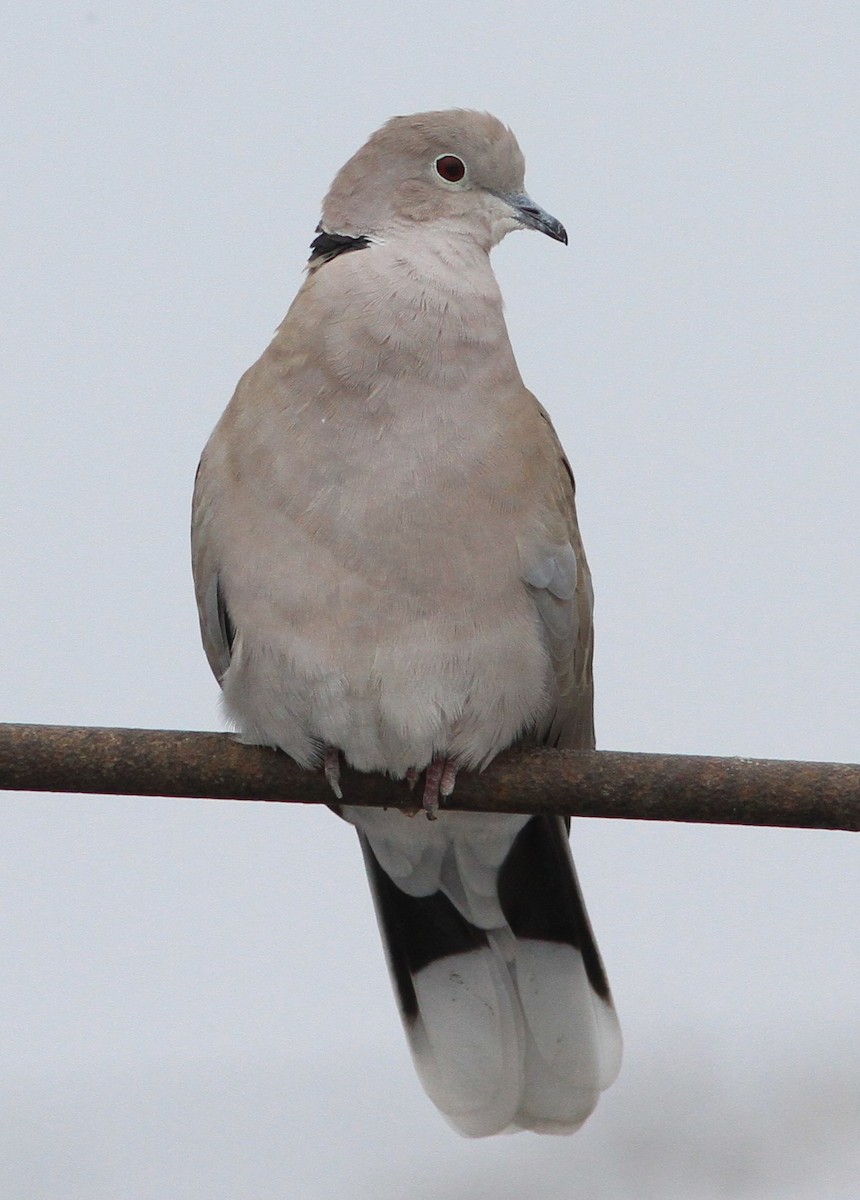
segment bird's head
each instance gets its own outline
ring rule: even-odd
[[[443,225],[451,236],[470,237],[487,251],[508,233],[519,228],[535,229],[565,244],[568,236],[560,222],[536,204],[524,190],[524,157],[512,132],[491,114],[457,109],[391,118],[339,171],[325,200],[321,228],[327,232],[380,241]]]

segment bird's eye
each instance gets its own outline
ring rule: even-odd
[[[444,180],[454,183],[461,181],[464,177],[466,172],[466,166],[460,158],[454,155],[448,154],[441,156],[435,160],[434,166],[437,173]]]

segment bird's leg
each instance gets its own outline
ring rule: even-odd
[[[455,785],[458,766],[453,760],[445,760],[442,774],[439,786],[439,792],[442,797],[448,797],[453,793]]]
[[[453,792],[457,769],[457,765],[453,760],[437,757],[426,769],[422,806],[429,820],[436,819],[440,798],[449,796]]]
[[[413,792],[416,785],[419,773],[417,768],[411,767],[406,771],[405,780],[410,792]]]
[[[325,777],[335,796],[339,800],[343,799],[340,783],[340,751],[334,747],[326,747],[324,755],[323,769]]]
[[[422,800],[422,806],[429,820],[435,820],[439,804],[439,788],[444,768],[444,760],[436,758],[427,768],[425,776],[425,782]]]

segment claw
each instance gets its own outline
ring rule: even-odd
[[[443,772],[444,762],[440,759],[436,759],[428,767],[426,771],[422,802],[423,808],[429,820],[436,820],[439,803],[439,787]]]
[[[325,751],[323,769],[325,777],[336,798],[340,801],[343,797],[340,785],[340,754],[338,749],[333,747],[327,747]]]
[[[450,796],[454,790],[458,768],[456,763],[451,760],[445,760],[442,774],[439,786],[439,793],[444,798]]]
[[[457,770],[457,764],[452,760],[437,757],[426,770],[422,804],[423,808],[429,820],[436,820],[441,795],[443,799],[453,793]]]

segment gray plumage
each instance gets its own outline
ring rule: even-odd
[[[507,232],[527,226],[566,241],[563,228],[524,193],[522,156],[512,133],[490,115],[454,110],[392,119],[344,166],[328,194],[308,276],[270,346],[243,378],[203,453],[195,489],[192,539],[194,572],[204,645],[229,717],[244,740],[279,747],[305,767],[331,766],[339,754],[360,771],[383,771],[399,778],[444,765],[443,795],[457,769],[480,769],[518,739],[584,749],[593,746],[591,584],[576,521],[572,475],[548,416],[520,379],[488,253]],[[438,821],[346,807],[342,814],[359,827],[395,981],[405,905],[411,937],[436,950],[413,971],[417,1011],[399,995],[414,1054],[428,1092],[456,1127],[475,1136],[517,1127],[565,1131],[581,1123],[619,1067],[620,1040],[609,994],[587,978],[582,958],[598,961],[559,821],[542,840],[523,834],[526,818],[440,812]],[[534,872],[560,872],[569,919],[564,936],[540,938],[534,914],[520,922],[499,883],[516,842],[516,858],[551,854]],[[424,938],[425,923],[458,921],[455,954],[446,954],[444,937]]]

